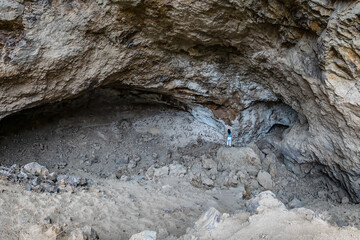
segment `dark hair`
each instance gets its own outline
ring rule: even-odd
[[[231,134],[231,130],[229,128],[228,130],[228,134]]]

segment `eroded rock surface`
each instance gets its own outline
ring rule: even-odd
[[[9,0],[0,2],[0,118],[29,107],[73,97],[93,88],[106,85],[117,88],[127,87],[170,95],[183,102],[198,116],[211,116],[233,126],[236,138],[242,142],[252,141],[270,131],[274,125],[291,126],[282,139],[270,142],[279,149],[288,160],[301,163],[316,162],[323,166],[323,171],[342,184],[350,192],[353,201],[360,201],[359,121],[359,104],[360,96],[357,80],[360,74],[359,1],[298,0],[288,1],[275,0],[267,1],[240,0],[218,1],[140,1],[136,0],[118,1],[101,0],[93,1],[24,1]],[[214,127],[222,127],[213,120]]]
[[[287,210],[283,203],[278,200],[272,192],[266,190],[250,200],[250,210],[251,214],[244,212],[240,212],[231,216],[228,214],[221,214],[215,209],[209,209],[199,220],[205,220],[211,221],[213,217],[213,212],[217,211],[217,225],[210,227],[196,228],[196,223],[194,228],[189,228],[184,236],[180,237],[181,240],[200,239],[250,239],[256,235],[259,239],[330,239],[344,239],[348,240],[357,239],[360,230],[352,228],[338,228],[330,225],[321,219],[320,215],[313,211],[305,208],[299,208]]]

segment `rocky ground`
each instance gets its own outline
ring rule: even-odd
[[[1,165],[0,198],[1,215],[0,236],[4,239],[163,239],[359,239],[359,207],[350,202],[347,193],[329,179],[314,165],[297,165],[287,161],[267,143],[269,139],[281,138],[282,129],[275,129],[258,142],[226,148],[223,129],[212,128],[187,112],[161,104],[155,104],[130,98],[121,100],[114,98],[81,98],[69,103],[25,112],[3,121],[0,158]]]

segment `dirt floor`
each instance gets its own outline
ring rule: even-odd
[[[272,149],[254,144],[225,148],[225,130],[212,128],[181,109],[140,99],[138,96],[122,95],[115,91],[108,90],[88,96],[84,96],[74,101],[26,111],[6,119],[1,123],[0,160],[1,166],[24,165],[31,162],[36,162],[48,168],[50,172],[87,178],[94,182],[89,189],[76,188],[64,193],[35,192],[26,190],[26,184],[4,180],[0,180],[0,239],[19,239],[24,230],[47,219],[51,219],[51,224],[60,224],[64,226],[83,226],[88,225],[95,229],[100,239],[129,239],[133,234],[149,229],[157,232],[157,239],[188,239],[185,234],[196,236],[194,224],[202,214],[212,207],[232,217],[227,223],[236,224],[236,216],[243,216],[244,221],[250,223],[249,217],[254,214],[249,209],[249,199],[253,199],[261,192],[269,189],[289,208],[306,207],[323,222],[314,224],[315,228],[324,227],[324,231],[332,230],[335,235],[351,227],[351,234],[358,236],[360,210],[358,205],[350,203],[345,192],[312,165],[308,175],[296,171],[296,166],[287,163]],[[254,239],[287,239],[268,234],[264,237],[253,229]],[[198,235],[199,239],[224,239],[224,235],[213,235]],[[237,166],[233,161],[238,156],[242,156],[241,165]],[[310,229],[306,236],[298,239],[313,239]],[[259,172],[265,173],[259,177]]]

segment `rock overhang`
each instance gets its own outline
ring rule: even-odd
[[[341,183],[352,195],[354,201],[359,201],[358,169],[360,164],[358,160],[359,148],[357,106],[358,90],[356,82],[358,74],[359,43],[356,39],[359,5],[356,1],[343,3],[323,1],[271,1],[267,2],[245,1],[211,1],[194,3],[190,1],[103,1],[91,2],[75,1],[71,2],[59,1],[22,2],[13,0],[5,3],[17,7],[10,20],[7,15],[6,21],[15,25],[20,21],[23,28],[5,28],[1,30],[2,60],[0,64],[1,108],[1,117],[28,108],[73,97],[94,88],[114,83],[168,94],[188,104],[199,104],[212,110],[213,114],[229,125],[256,102],[283,102],[296,112],[303,130],[300,134],[303,143],[299,146],[293,136],[292,141],[282,143],[282,147],[299,161],[305,159],[325,165],[330,175]]]

